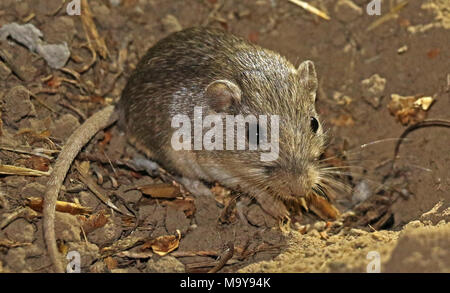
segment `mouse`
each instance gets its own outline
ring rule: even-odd
[[[54,228],[55,206],[57,196],[70,165],[84,145],[99,131],[118,121],[119,128],[125,133],[129,142],[148,157],[169,172],[184,178],[220,184],[254,198],[265,212],[277,219],[289,218],[289,207],[296,204],[305,205],[311,201],[313,207],[327,202],[327,193],[330,187],[330,180],[325,172],[321,172],[322,166],[319,159],[326,146],[326,133],[315,108],[318,80],[314,63],[308,59],[296,67],[279,53],[261,47],[220,29],[196,27],[173,33],[159,41],[147,51],[129,77],[120,99],[116,105],[106,107],[89,118],[71,135],[60,153],[48,182],[44,200],[44,233],[48,251],[57,272],[62,272],[63,268],[57,252]],[[227,129],[227,120],[244,118],[243,126],[230,143],[227,130],[239,128],[237,124]],[[337,217],[338,211],[333,209],[331,217]],[[272,148],[268,151],[269,137]],[[213,134],[207,133],[214,127]]]

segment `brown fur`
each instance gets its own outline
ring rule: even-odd
[[[287,216],[287,211],[283,204],[305,196],[316,185],[320,183],[320,170],[317,160],[324,148],[324,135],[321,125],[315,134],[311,129],[311,117],[317,117],[314,104],[317,81],[313,64],[309,61],[303,62],[298,70],[283,57],[276,53],[245,41],[223,31],[203,28],[191,28],[168,36],[150,49],[140,62],[128,82],[117,107],[120,114],[120,124],[135,143],[163,167],[188,178],[218,181],[233,189],[238,189],[255,197],[266,211],[277,217]],[[215,112],[211,106],[210,95],[205,95],[205,91],[210,84],[218,80],[228,80],[240,89],[240,98],[238,102],[229,103],[219,100],[219,105],[227,105],[226,114],[280,115],[280,151],[278,160],[270,162],[260,162],[258,151],[173,151],[170,141],[175,129],[171,128],[171,118],[177,114],[187,114],[192,120],[194,106],[203,106],[203,116]]]

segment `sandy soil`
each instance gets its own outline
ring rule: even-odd
[[[216,196],[208,198],[183,193],[172,199],[154,198],[145,193],[142,187],[162,183],[161,179],[130,168],[123,162],[135,156],[136,150],[127,145],[116,126],[99,133],[81,153],[69,173],[59,200],[90,208],[99,220],[91,230],[85,223],[88,216],[57,212],[57,240],[62,255],[72,250],[80,251],[83,272],[205,272],[212,268],[231,240],[236,254],[220,272],[365,272],[376,251],[380,257],[380,270],[384,272],[450,272],[449,238],[450,174],[450,135],[448,127],[427,127],[412,132],[401,146],[394,170],[390,170],[396,140],[406,127],[388,110],[392,95],[411,97],[431,97],[435,101],[427,111],[413,110],[412,119],[450,119],[450,8],[447,0],[408,1],[407,5],[392,13],[401,1],[382,1],[382,16],[370,16],[365,13],[366,0],[343,1],[317,0],[309,2],[332,17],[328,22],[285,0],[226,1],[212,0],[169,1],[165,0],[88,1],[96,29],[105,45],[98,44],[92,37],[90,46],[81,16],[69,16],[58,1],[2,0],[0,4],[0,27],[14,22],[32,24],[42,32],[44,41],[50,44],[67,43],[71,56],[64,69],[52,69],[42,56],[11,40],[0,42],[0,164],[17,166],[45,172],[49,171],[68,136],[88,117],[106,105],[117,103],[127,78],[147,49],[168,34],[186,27],[208,25],[219,27],[284,55],[297,66],[304,59],[314,60],[320,81],[317,108],[330,137],[326,156],[336,156],[331,165],[350,165],[349,171],[337,176],[352,188],[352,192],[338,195],[331,201],[344,215],[336,221],[328,222],[311,213],[293,216],[291,225],[281,225],[265,214],[255,202],[242,195],[235,206],[229,203],[235,194],[210,185]],[[43,239],[41,212],[30,208],[29,197],[43,197],[47,176],[0,175],[0,272],[52,272]],[[133,218],[108,209],[80,179],[78,168],[87,167],[89,176],[123,213],[133,213]],[[145,246],[158,237],[176,235],[178,230],[182,233],[177,249],[162,258]],[[381,18],[386,20],[374,26],[374,22]]]

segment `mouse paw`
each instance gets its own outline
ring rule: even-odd
[[[259,196],[261,197],[256,197],[257,202],[258,202],[263,210],[268,214],[278,220],[289,220],[290,213],[289,212],[285,205],[281,200],[274,198],[271,196]]]

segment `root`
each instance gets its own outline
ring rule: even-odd
[[[55,207],[60,188],[73,161],[85,144],[99,131],[111,125],[118,119],[118,115],[114,111],[114,106],[108,106],[92,116],[83,124],[70,136],[57,159],[56,163],[47,183],[47,189],[44,197],[43,220],[44,239],[47,246],[48,253],[54,266],[55,271],[59,273],[63,273],[64,269],[57,250],[55,231]]]

